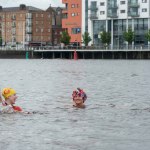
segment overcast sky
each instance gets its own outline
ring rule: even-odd
[[[28,6],[32,6],[42,9],[47,9],[50,5],[50,3],[52,7],[59,6],[63,6],[62,4],[62,0],[0,0],[0,5],[3,7],[17,7],[21,4],[26,4]]]

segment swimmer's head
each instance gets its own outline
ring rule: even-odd
[[[5,88],[2,90],[2,94],[5,99],[6,99],[15,94],[16,94],[16,91],[14,89],[10,88]]]

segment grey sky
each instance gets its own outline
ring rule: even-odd
[[[62,4],[62,0],[0,0],[0,5],[3,7],[16,7],[20,5],[21,4],[26,4],[28,6],[32,6],[42,9],[47,9],[50,5],[50,3],[52,7],[55,6],[53,7],[58,6],[63,6]]]

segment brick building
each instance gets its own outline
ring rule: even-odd
[[[40,46],[48,44],[52,44],[52,22],[53,18],[52,12],[54,11],[47,10],[45,11],[31,6],[27,6],[23,4],[22,4],[18,7],[14,7],[2,8],[2,5],[0,8],[0,36],[2,39],[2,44],[5,45],[14,45],[19,44],[23,46],[23,47],[26,45],[40,45]]]
[[[81,40],[82,36],[81,32],[82,20],[82,0],[62,0],[62,3],[65,4],[65,9],[63,11],[62,28],[66,29],[71,37],[71,41],[69,41],[73,44],[77,45],[81,44]]]

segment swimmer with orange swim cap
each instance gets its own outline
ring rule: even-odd
[[[72,96],[73,102],[74,102],[73,106],[76,107],[81,108],[85,108],[85,104],[83,103],[86,101],[87,97],[86,93],[82,90],[84,89],[77,88],[77,90],[73,91]]]
[[[17,98],[16,91],[14,89],[10,88],[4,88],[2,91],[2,95],[4,98],[4,100],[2,102],[2,107],[0,107],[0,112],[3,113],[8,113],[19,112],[23,112],[22,108],[21,108],[18,106],[14,106],[15,103]]]

